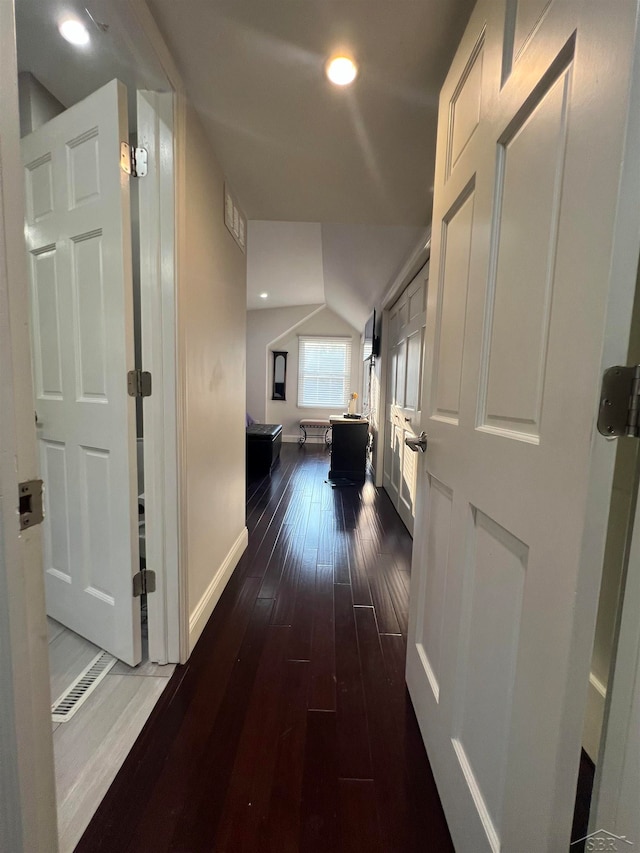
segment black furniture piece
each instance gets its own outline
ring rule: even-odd
[[[252,424],[246,428],[246,452],[247,476],[251,478],[262,476],[270,472],[279,458],[282,440],[282,424]]]
[[[347,480],[361,482],[365,480],[366,468],[366,454],[369,423],[365,420],[352,420],[341,418],[331,417],[332,432],[331,457],[331,467],[329,473],[329,480]]]

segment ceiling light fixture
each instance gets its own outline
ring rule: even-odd
[[[83,23],[79,20],[70,18],[61,22],[59,26],[59,31],[63,38],[75,46],[84,46],[88,44],[90,40],[89,32]]]
[[[341,86],[346,86],[351,84],[355,79],[358,73],[358,66],[351,58],[344,56],[338,56],[329,60],[325,69],[327,77],[334,85]]]
[[[260,294],[260,298],[265,299],[268,297],[268,293],[264,292]]]

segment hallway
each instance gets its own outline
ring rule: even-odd
[[[404,680],[411,540],[385,494],[368,483],[334,490],[325,483],[330,455],[323,446],[284,444],[280,463],[269,478],[249,484],[247,499],[249,545],[187,665],[179,667],[79,845],[77,851],[239,851],[323,853],[334,850],[386,853],[453,849]]]

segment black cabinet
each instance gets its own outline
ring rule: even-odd
[[[366,455],[368,436],[368,421],[362,421],[336,420],[332,419],[331,467],[329,473],[329,479],[347,479],[357,481],[364,481],[366,469]]]

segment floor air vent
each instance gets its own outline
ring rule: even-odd
[[[52,722],[67,722],[92,693],[116,662],[116,658],[106,652],[100,652],[57,701],[52,706]]]

